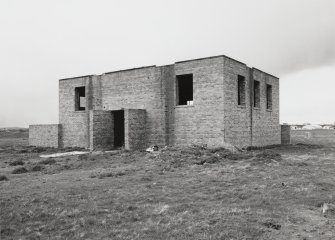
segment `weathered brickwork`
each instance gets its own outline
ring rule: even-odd
[[[58,148],[59,144],[61,128],[60,124],[46,124],[44,125],[30,125],[29,128],[29,145],[35,146],[46,147],[53,147]]]
[[[173,125],[175,121],[175,105],[176,101],[175,96],[175,70],[174,65],[167,65],[159,68],[159,69],[161,73],[161,77],[163,92],[162,105],[164,106],[165,134],[165,145],[173,145],[174,143],[173,139],[174,139]]]
[[[281,133],[279,121],[279,79],[254,68],[252,70],[253,79],[260,82],[260,107],[258,108],[253,107],[252,124],[252,146],[263,146],[267,145],[280,144],[281,140]],[[266,84],[272,85],[272,109],[268,110],[266,107]]]
[[[165,145],[165,118],[163,100],[165,96],[163,95],[162,82],[160,69],[153,66],[144,68],[125,71],[116,72],[102,75],[101,79],[102,83],[102,104],[104,110],[117,110],[122,108],[127,109],[145,109],[147,118],[146,125],[147,141],[147,145]]]
[[[78,147],[89,148],[89,118],[88,111],[75,111],[75,88],[77,87],[87,86],[90,80],[89,76],[85,77],[78,77],[78,78],[59,80],[59,122],[62,126],[62,138],[61,145],[65,147]],[[88,99],[88,88],[86,87],[86,99]],[[86,106],[90,105],[86,101]]]
[[[276,144],[280,143],[279,107],[279,79],[254,68],[251,69],[244,64],[228,58],[225,58],[224,74],[225,88],[225,108],[224,112],[225,120],[225,141],[237,146],[243,147],[248,146],[260,146]],[[238,96],[237,81],[238,75],[245,77],[245,104],[241,105],[238,105]],[[254,79],[260,83],[260,102],[259,107],[254,107],[254,91],[253,87]],[[266,86],[267,84],[272,86],[272,105],[271,109],[267,109],[266,100]]]
[[[174,102],[174,120],[171,124],[170,128],[172,132],[173,139],[173,143],[178,145],[197,144],[206,144],[210,146],[220,146],[224,140],[224,133],[223,110],[224,106],[223,93],[223,60],[222,56],[217,58],[201,59],[201,60],[181,62],[175,64],[175,75],[189,74],[193,74],[193,106],[184,105],[182,106],[176,106],[176,100]],[[177,90],[173,89],[173,99],[176,99],[176,91]],[[172,79],[175,88],[175,78]]]
[[[114,136],[116,132],[123,131],[125,136],[124,143],[126,148],[131,149],[145,148],[151,145],[174,145],[205,144],[214,147],[229,143],[240,147],[253,146],[261,146],[280,143],[281,137],[279,121],[279,79],[254,68],[250,68],[245,64],[225,56],[214,57],[185,61],[160,67],[152,66],[107,73],[98,76],[94,75],[60,80],[59,85],[59,119],[62,129],[59,145],[63,147],[71,147],[78,146],[92,149],[105,148],[112,148],[117,145]],[[177,75],[193,74],[193,104],[185,105],[177,105]],[[124,129],[114,128],[113,111],[124,111]],[[85,87],[85,110],[79,112],[77,100],[83,92],[75,94],[78,87]],[[255,79],[259,82],[259,107],[253,107],[253,85]],[[245,81],[243,100],[241,105],[238,101],[238,76]],[[266,107],[267,85],[271,86],[272,92],[271,110]]]
[[[312,144],[321,145],[319,144],[326,145],[333,145],[335,142],[335,130],[333,129],[315,129],[311,130],[291,130],[291,143],[294,144],[301,143],[308,144]]]
[[[141,109],[125,109],[125,149],[142,149],[146,147],[147,146],[146,129],[146,111]]]
[[[251,108],[250,75],[249,68],[244,64],[234,60],[225,57],[224,60],[223,72],[224,84],[224,109],[223,113],[224,117],[224,137],[225,141],[231,144],[238,146],[252,146],[251,135]],[[245,81],[245,103],[241,105],[238,105],[238,75],[244,77]]]
[[[281,125],[281,144],[290,144],[291,142],[291,126],[289,125]]]
[[[90,129],[90,149],[92,150],[103,149],[109,149],[113,148],[114,144],[114,133],[113,135],[114,127],[114,122],[113,115],[112,111],[94,110],[90,110],[89,113],[90,125],[89,123]]]

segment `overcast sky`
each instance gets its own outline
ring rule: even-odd
[[[335,123],[335,0],[212,0],[143,0],[139,1],[85,0],[1,0],[0,5],[0,127],[22,126],[26,127],[30,124],[58,122],[58,79],[89,74],[100,74],[105,72],[142,66],[171,64],[178,61],[223,54],[241,61],[275,75],[280,78],[281,122],[294,123]]]

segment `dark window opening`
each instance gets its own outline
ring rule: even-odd
[[[85,91],[85,87],[76,87],[75,90],[75,110],[78,111],[84,111],[86,108],[86,102]]]
[[[245,77],[243,76],[238,75],[238,105],[245,105]]]
[[[254,107],[259,108],[260,106],[260,82],[258,81],[254,81]]]
[[[193,105],[193,74],[186,74],[184,75],[180,75],[176,76],[177,80],[176,82],[177,88],[176,86],[177,91],[176,96],[177,94],[177,105]]]
[[[272,86],[267,84],[266,87],[266,106],[268,110],[272,110]]]
[[[123,147],[125,143],[125,131],[124,116],[124,112],[123,110],[119,110],[117,111],[113,111],[114,117],[114,147]]]

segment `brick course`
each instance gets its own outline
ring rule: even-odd
[[[57,148],[59,147],[59,143],[61,130],[61,125],[59,124],[45,124],[41,125],[29,125],[29,145],[35,146],[46,147],[52,147]]]
[[[147,146],[146,129],[146,111],[141,109],[125,109],[125,148],[128,149],[142,149],[146,147]]]
[[[90,76],[86,76],[84,77],[80,77],[69,80],[59,80],[59,122],[62,126],[62,137],[61,146],[68,147],[78,147],[89,148],[89,118],[88,111],[75,111],[75,88],[85,86],[86,88],[86,108],[91,105],[87,103],[88,95],[88,90],[87,86],[89,82]]]
[[[300,143],[322,145],[333,145],[335,142],[335,130],[333,129],[316,129],[312,130],[291,130],[291,143],[294,144]]]
[[[253,108],[252,125],[252,146],[262,146],[267,145],[280,144],[281,140],[281,133],[279,121],[279,82],[278,78],[276,78],[259,70],[254,68],[252,72],[253,72],[253,79],[254,79],[260,82],[260,108]],[[266,110],[266,84],[272,85],[272,110]]]
[[[291,126],[289,125],[281,125],[281,144],[290,144],[291,142]]]
[[[220,146],[224,140],[224,129],[223,112],[224,108],[223,87],[223,57],[219,57],[178,63],[175,64],[175,75],[189,74],[193,73],[193,106],[184,105],[182,106],[176,106],[176,101],[173,101],[173,105],[170,107],[174,108],[174,121],[170,128],[172,132],[173,139],[173,143],[178,145],[199,144],[206,144],[210,146]],[[176,100],[175,77],[171,80],[174,86],[172,98]]]
[[[102,102],[103,110],[135,109],[145,109],[147,118],[146,125],[147,145],[157,144],[155,145],[165,145],[165,118],[163,102],[164,95],[163,94],[161,74],[160,69],[153,66],[133,70],[116,72],[114,73],[104,74],[101,76]]]
[[[89,123],[90,131],[90,149],[92,150],[113,148],[114,140],[114,134],[113,136],[114,128],[114,122],[113,115],[112,111],[95,110],[91,110],[89,111],[90,119],[90,125]]]

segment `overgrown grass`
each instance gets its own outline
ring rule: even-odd
[[[42,164],[36,155],[23,155],[26,167],[31,170],[35,166],[45,167],[43,174],[27,173],[21,176],[9,175],[11,180],[1,185],[0,200],[0,217],[1,239],[17,239],[21,238],[36,239],[203,239],[332,239],[335,231],[335,218],[329,210],[327,214],[322,215],[320,211],[324,203],[335,204],[334,148],[318,148],[303,146],[278,146],[270,149],[238,150],[232,152],[222,148],[209,149],[204,146],[193,146],[189,147],[169,147],[153,153],[120,151],[116,153],[88,154],[84,157],[78,156],[69,156],[56,159],[57,164]],[[7,168],[0,168],[0,174],[10,174],[8,164],[2,164]]]

